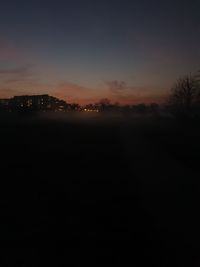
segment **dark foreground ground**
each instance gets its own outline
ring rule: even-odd
[[[200,141],[200,122],[180,121],[169,119],[100,118],[76,119],[72,120],[22,117],[11,118],[0,118],[0,140],[1,162],[0,197],[0,227],[1,249],[0,266],[8,265],[27,266],[49,265],[90,266],[200,266],[200,221],[199,217],[200,209],[200,168],[199,163]]]

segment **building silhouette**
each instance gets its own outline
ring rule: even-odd
[[[0,99],[0,108],[3,109],[7,109],[10,111],[54,111],[63,112],[68,110],[70,106],[70,105],[66,103],[66,102],[55,97],[50,96],[47,94],[43,94],[45,95],[29,95],[15,96],[9,99]]]

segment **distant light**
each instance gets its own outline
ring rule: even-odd
[[[85,112],[94,112],[98,113],[99,111],[100,110],[92,109],[84,109]]]

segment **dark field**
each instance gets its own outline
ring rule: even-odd
[[[0,234],[2,242],[1,255],[1,264],[7,264],[21,266],[35,266],[53,263],[54,266],[64,265],[77,266],[131,266],[199,266],[200,262],[199,250],[200,230],[199,208],[200,200],[200,168],[199,163],[200,141],[200,126],[198,121],[178,121],[174,119],[160,118],[126,118],[107,117],[63,119],[57,119],[21,117],[11,118],[0,118],[1,168],[0,193]]]

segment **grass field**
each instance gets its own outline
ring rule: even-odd
[[[45,115],[37,118],[33,117],[14,117],[0,118],[1,169],[0,190],[1,219],[0,224],[0,235],[3,242],[1,264],[9,263],[21,266],[35,266],[46,263],[53,263],[56,267],[62,264],[74,266],[80,266],[84,264],[96,266],[198,266],[200,232],[199,228],[200,180],[199,154],[200,150],[200,128],[197,121],[178,121],[174,119],[160,118],[130,118],[110,116],[81,117],[77,116],[65,118]]]

